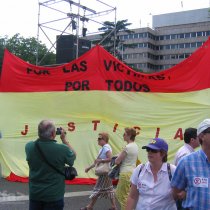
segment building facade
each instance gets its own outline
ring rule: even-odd
[[[207,40],[210,33],[210,15],[209,8],[203,8],[205,9],[200,9],[180,12],[158,15],[153,16],[153,23],[152,28],[147,27],[145,28],[132,29],[133,33],[128,35],[126,32],[120,32],[118,35],[121,41],[121,45],[118,49],[121,54],[122,60],[136,70],[140,70],[144,72],[156,72],[167,69],[179,63],[188,57]],[[135,44],[135,48],[128,48],[124,47],[124,44]],[[97,39],[96,36],[90,39]]]

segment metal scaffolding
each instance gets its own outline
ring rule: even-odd
[[[53,50],[56,50],[56,43],[57,41],[56,36],[67,35],[73,34],[77,37],[76,50],[76,58],[78,58],[78,54],[79,38],[80,37],[96,33],[99,33],[92,31],[86,34],[87,30],[86,23],[89,22],[103,26],[103,22],[97,19],[102,16],[106,16],[111,13],[114,13],[114,21],[116,27],[116,7],[111,6],[104,2],[100,0],[95,0],[94,5],[96,9],[87,7],[87,6],[81,4],[81,0],[78,0],[77,2],[70,0],[49,0],[45,1],[39,1],[38,19],[37,42],[38,44],[42,34],[46,40],[50,45],[47,53]],[[39,48],[37,43],[36,65],[40,65],[47,55],[46,53],[39,61]],[[68,31],[71,30],[71,32]]]

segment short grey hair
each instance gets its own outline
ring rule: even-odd
[[[49,120],[43,120],[39,123],[38,128],[38,134],[39,138],[50,139],[52,138],[52,133],[55,132],[55,125],[53,121]]]

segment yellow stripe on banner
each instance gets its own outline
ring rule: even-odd
[[[147,144],[149,140],[157,135],[162,138],[166,139],[169,144],[169,161],[173,162],[174,155],[178,148],[184,144],[181,138],[185,128],[190,127],[196,127],[204,119],[210,117],[210,88],[202,91],[182,93],[143,93],[121,92],[96,91],[78,92],[16,93],[0,93],[0,130],[1,134],[0,143],[0,162],[2,166],[3,175],[8,176],[11,171],[17,175],[23,177],[28,176],[28,166],[25,160],[25,153],[24,149],[26,142],[37,139],[37,125],[43,119],[53,119],[58,127],[63,126],[67,131],[69,140],[76,150],[78,155],[75,165],[79,173],[79,177],[96,177],[92,172],[86,174],[83,169],[92,163],[98,152],[99,148],[97,144],[97,134],[102,131],[107,131],[110,135],[110,143],[113,149],[113,155],[117,154],[125,144],[122,137],[125,127],[136,127],[140,134],[137,136],[136,141],[140,149],[139,158],[143,163],[147,159],[145,151],[140,148]]]

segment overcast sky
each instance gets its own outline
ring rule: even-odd
[[[151,20],[153,15],[196,9],[209,7],[210,0],[141,0],[100,0],[113,7],[117,8],[116,12],[116,16],[117,20],[128,19],[128,23],[132,23],[131,28],[137,28],[141,27],[152,26]],[[38,28],[38,18],[39,17],[41,23],[53,20],[58,18],[53,10],[41,6],[40,15],[38,16],[39,6],[38,7],[39,3],[47,1],[48,0],[17,0],[1,0],[0,13],[0,22],[1,30],[0,36],[9,35],[9,38],[16,33],[20,33],[23,37],[36,37]],[[88,29],[88,33],[96,32],[97,28],[103,26],[98,23],[108,20],[114,22],[115,14],[114,9],[113,12],[100,17],[95,17],[92,19],[97,21],[96,22],[92,21],[85,22],[85,25]],[[80,0],[81,5],[83,5],[97,12],[101,12],[112,8],[100,3],[96,0]],[[64,1],[55,5],[60,10],[66,12],[78,14],[78,8],[74,5],[70,8],[69,4]],[[63,31],[67,24],[62,22],[58,21],[60,22],[53,23],[52,27],[57,24],[60,30]],[[45,30],[46,34],[50,37],[55,37],[60,32],[52,32],[52,30]],[[47,41],[42,31],[39,31],[39,39],[46,43]],[[85,12],[80,8],[79,14],[83,16]],[[72,0],[78,4],[79,0]],[[87,10],[84,15],[90,14]],[[71,28],[69,28],[69,33],[71,33]]]

